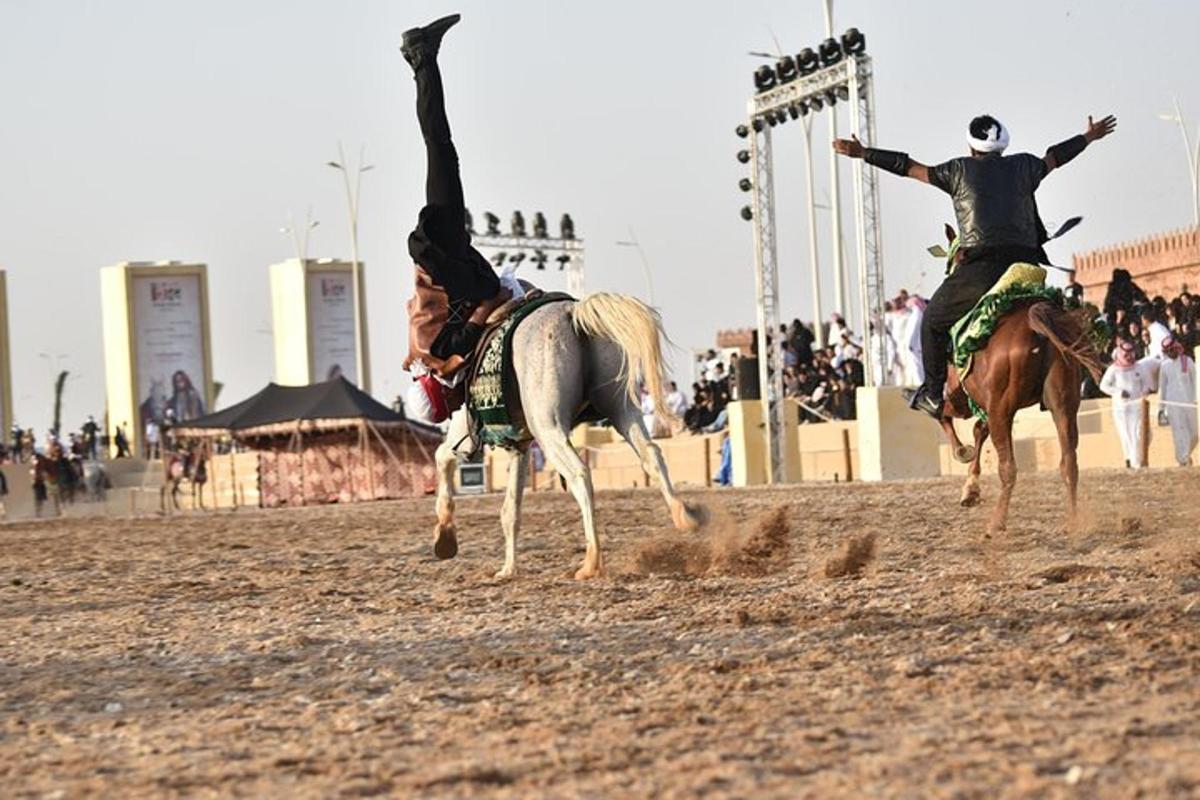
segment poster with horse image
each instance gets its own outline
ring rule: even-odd
[[[177,276],[140,276],[133,278],[133,319],[140,431],[152,419],[161,426],[165,417],[172,416],[177,423],[205,415],[208,411],[205,400],[209,377],[205,372],[203,307],[201,277],[197,275]]]
[[[353,281],[349,271],[328,271],[310,270],[306,277],[306,287],[310,342],[311,374],[314,383],[341,376],[353,383],[358,384],[356,344],[354,322]]]

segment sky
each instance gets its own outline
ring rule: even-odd
[[[717,330],[754,324],[752,228],[737,213],[750,199],[736,187],[748,169],[737,162],[736,125],[744,119],[758,51],[796,53],[825,35],[821,0],[711,2],[495,0],[205,0],[0,0],[0,267],[7,271],[15,420],[43,431],[50,423],[53,372],[68,369],[64,426],[105,411],[99,268],[123,261],[181,260],[208,264],[214,377],[225,385],[218,406],[237,402],[274,377],[267,265],[294,256],[291,240],[279,232],[290,214],[316,217],[309,257],[349,257],[349,238],[340,176],[326,165],[341,142],[376,166],[364,179],[360,217],[374,394],[385,401],[404,390],[405,304],[413,276],[404,241],[423,202],[424,156],[413,110],[414,84],[397,48],[403,30],[457,10],[464,21],[447,35],[440,58],[469,207],[477,214],[544,211],[553,223],[568,211],[587,247],[587,288],[649,296],[638,251],[616,244],[633,236],[642,244],[681,380],[690,377],[688,350],[712,345]],[[1177,95],[1194,135],[1200,116],[1200,4],[1191,0],[1012,0],[1007,4],[955,1],[835,0],[834,31],[859,27],[874,60],[878,144],[932,164],[964,153],[966,123],[978,113],[992,113],[1012,130],[1012,151],[1036,152],[1083,130],[1088,115],[1117,114],[1119,130],[1042,184],[1038,204],[1049,225],[1079,213],[1086,221],[1049,252],[1061,264],[1074,253],[1191,224],[1190,184],[1179,126],[1160,119]],[[886,288],[933,292],[941,267],[924,252],[953,215],[948,198],[929,186],[882,175],[881,216]],[[775,173],[782,319],[812,318],[802,132],[796,123],[775,130]],[[827,206],[830,181],[827,120],[815,124],[817,198]],[[817,210],[825,313],[832,310],[830,213]],[[842,164],[843,220],[850,231],[850,169]],[[550,289],[563,286],[554,273],[530,273]]]

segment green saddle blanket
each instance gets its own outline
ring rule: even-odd
[[[984,348],[1003,317],[1018,303],[1024,301],[1050,301],[1062,307],[1064,300],[1061,290],[1045,285],[1046,270],[1036,265],[1025,263],[1014,263],[1001,278],[951,330],[952,362],[958,370],[960,381],[965,381],[973,365],[973,355]],[[968,394],[969,406],[977,418],[987,421],[986,414]]]
[[[494,329],[487,332],[472,372],[468,379],[467,404],[479,444],[514,449],[522,447],[531,440],[520,406],[512,360],[511,338],[518,325],[534,311],[549,303],[574,301],[573,297],[564,293],[555,292],[544,294],[520,305]]]

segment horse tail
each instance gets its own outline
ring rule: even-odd
[[[665,338],[660,316],[657,311],[636,298],[626,295],[602,292],[588,295],[576,303],[572,311],[572,318],[576,331],[587,336],[608,340],[616,344],[622,352],[622,372],[628,396],[635,406],[640,405],[639,382],[644,382],[653,400],[656,413],[666,420],[673,416],[666,407],[664,390],[667,380],[661,344]]]
[[[1090,337],[1087,322],[1080,314],[1063,310],[1048,302],[1038,302],[1028,308],[1028,321],[1032,330],[1045,338],[1067,359],[1075,361],[1087,370],[1098,383],[1104,370],[1101,358]]]

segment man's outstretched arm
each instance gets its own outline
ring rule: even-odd
[[[835,152],[853,158],[861,158],[873,166],[903,177],[909,177],[929,184],[929,167],[914,160],[906,153],[864,147],[856,136],[852,135],[851,139],[838,139],[833,142]]]
[[[1085,132],[1053,146],[1048,149],[1043,159],[1046,165],[1048,172],[1066,164],[1084,150],[1087,145],[1112,133],[1116,127],[1116,117],[1109,114],[1098,122],[1093,121],[1093,117],[1089,116]]]

